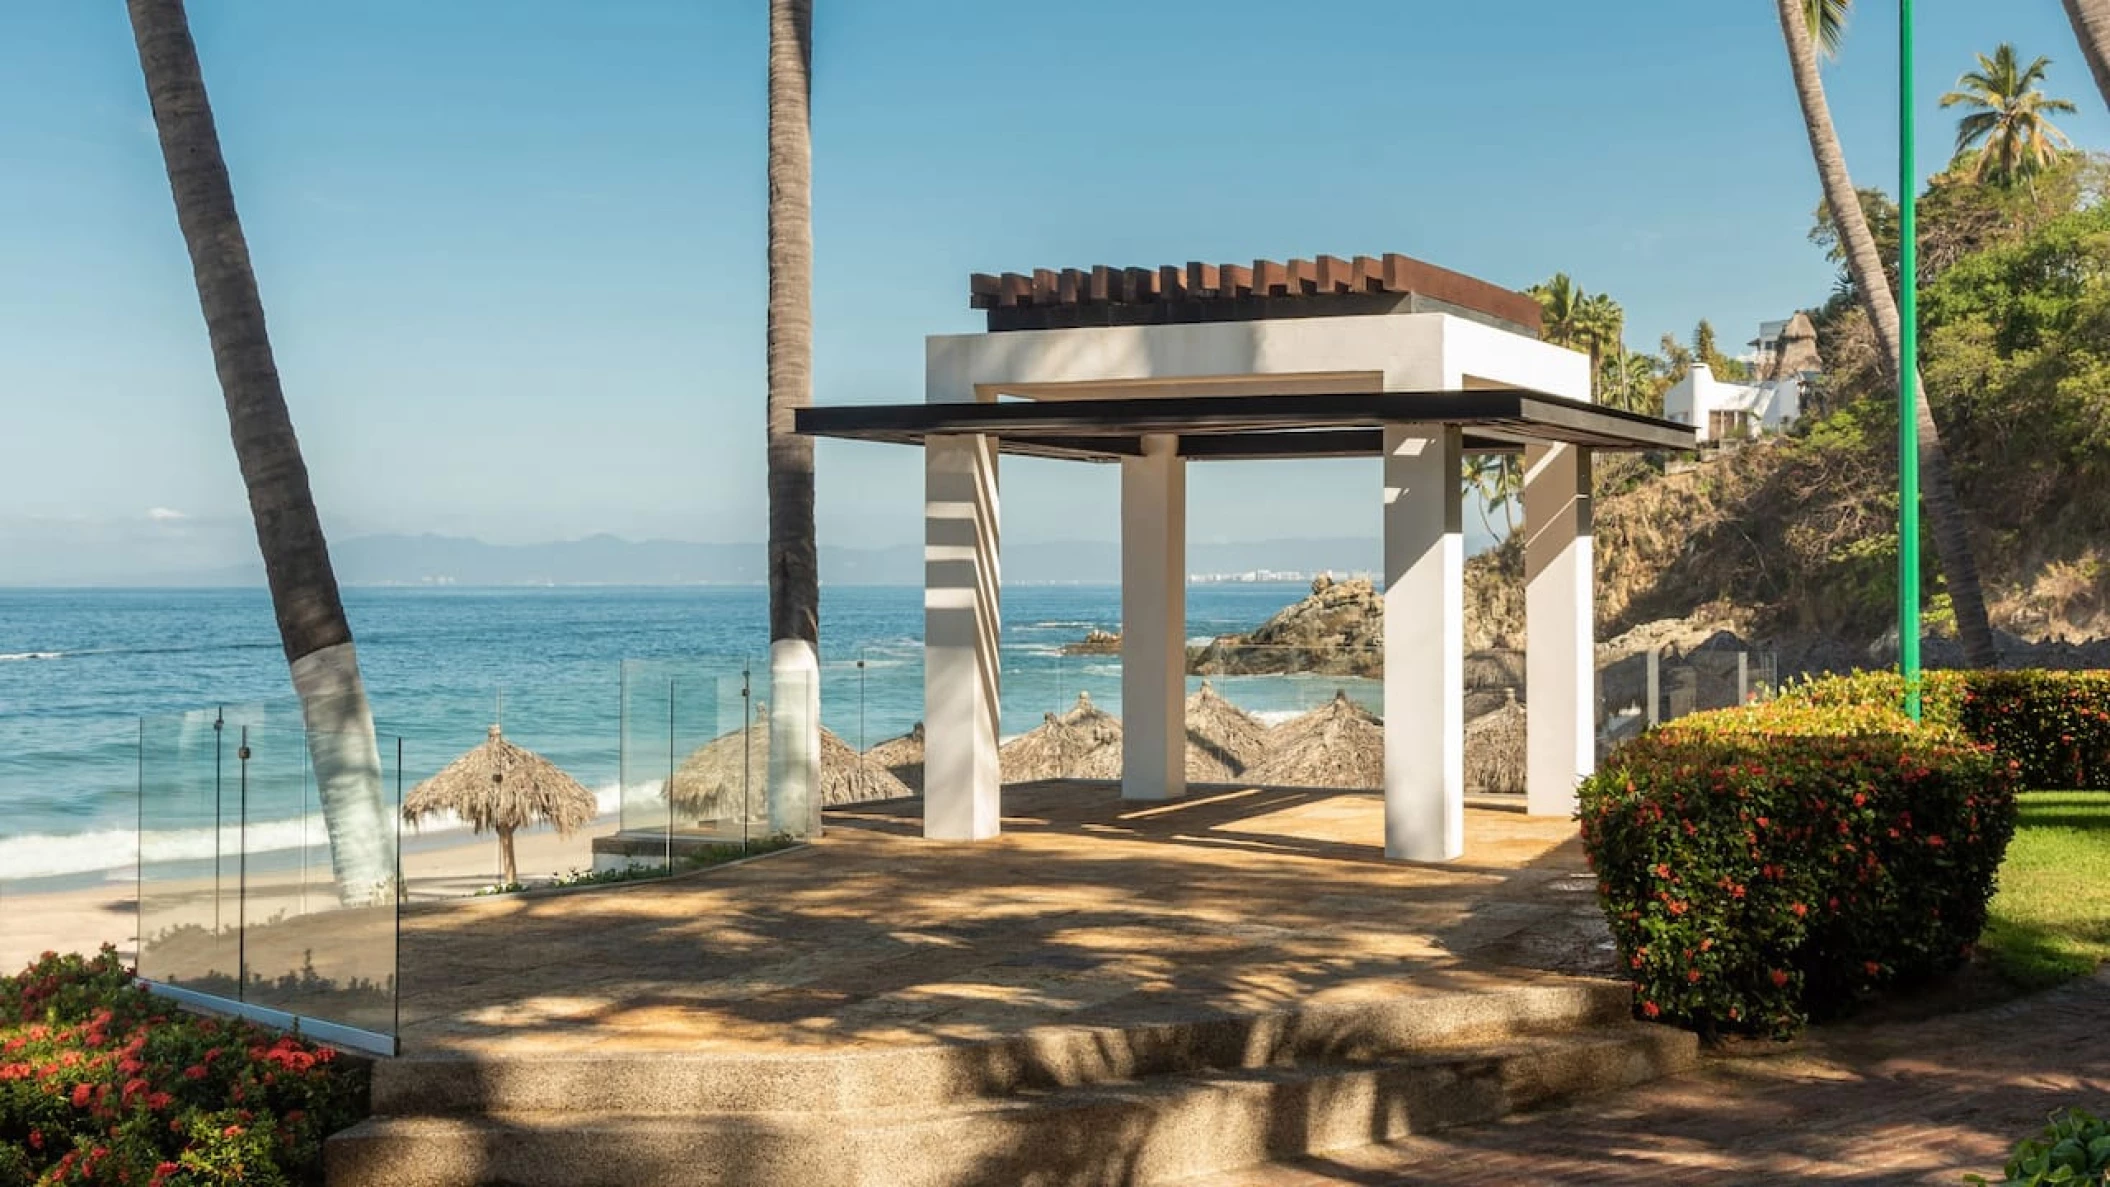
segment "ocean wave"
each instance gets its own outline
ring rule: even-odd
[[[148,831],[142,835],[132,828],[106,828],[71,834],[30,834],[0,839],[0,869],[10,881],[133,869],[141,858],[149,865],[213,860],[217,854],[231,859],[245,848],[250,855],[328,847],[326,824],[319,812],[305,816],[252,823],[245,829],[238,825]],[[428,818],[412,829],[411,836],[466,830],[467,825],[449,813]],[[611,816],[618,811],[623,795],[621,787],[613,784],[595,790],[599,816]],[[648,791],[656,797],[659,791],[655,783]]]
[[[228,643],[135,647],[95,648],[61,651],[30,651],[14,653],[0,653],[0,662],[44,661],[90,657],[175,654],[204,652],[246,651],[278,648],[280,644],[268,642],[234,642]]]

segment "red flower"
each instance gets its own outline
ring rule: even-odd
[[[1688,971],[1688,982],[1697,984],[1702,978],[1702,972],[1695,968]]]
[[[1800,902],[1796,902],[1791,905],[1791,909],[1798,918],[1806,917],[1808,910],[1807,906]]]
[[[71,1102],[75,1108],[87,1108],[91,1100],[93,1089],[89,1083],[82,1083],[75,1086],[71,1096]]]
[[[200,1064],[187,1067],[182,1074],[187,1079],[195,1081],[204,1079],[208,1073],[206,1067]]]
[[[1872,977],[1880,974],[1881,970],[1881,966],[1876,962],[1870,961],[1865,963],[1866,974]]]
[[[1789,974],[1783,970],[1773,969],[1768,973],[1772,983],[1776,988],[1786,987],[1790,979]]]
[[[1652,871],[1656,878],[1666,880],[1670,878],[1671,872],[1667,864],[1659,863],[1653,867]]]
[[[231,1124],[222,1131],[222,1136],[228,1138],[238,1137],[244,1132],[243,1127],[237,1124]]]
[[[1650,1018],[1654,1018],[1659,1016],[1661,1012],[1660,1008],[1654,1001],[1644,1001],[1642,1004],[1643,1013]]]

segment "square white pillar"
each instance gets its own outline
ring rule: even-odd
[[[1576,811],[1578,784],[1595,769],[1595,685],[1591,462],[1588,450],[1571,444],[1527,447],[1523,490],[1526,594],[1527,810],[1531,815],[1566,816]]]
[[[986,435],[930,436],[926,445],[925,837],[947,840],[978,840],[996,836],[1000,829],[1000,776],[998,753],[1000,709],[997,439]]]
[[[1453,860],[1463,853],[1464,628],[1461,433],[1454,425],[1393,425],[1384,429],[1384,756],[1385,846],[1388,858],[1427,861]]]
[[[1176,435],[1144,436],[1145,457],[1122,459],[1122,695],[1123,741],[1122,794],[1126,800],[1165,800],[1185,793],[1185,460],[1178,456]]]

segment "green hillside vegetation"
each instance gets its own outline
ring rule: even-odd
[[[2110,259],[2110,163],[2068,151],[2043,168],[2007,176],[1978,168],[1968,151],[1922,198],[1922,351],[1924,384],[1952,460],[1996,625],[2026,637],[2095,635],[2110,619]],[[1876,640],[1894,620],[1896,391],[1847,277],[1811,313],[1825,369],[1792,431],[1708,454],[1699,466],[1667,466],[1668,459],[1609,460],[1601,467],[1596,521],[1601,633],[1608,637],[1647,621],[1697,615],[1760,634],[1822,633],[1856,646]],[[1653,413],[1694,356],[1720,355],[1704,322],[1692,346],[1669,341],[1659,355],[1629,355],[1619,344],[1601,344],[1600,400]],[[1520,625],[1521,599],[1505,588],[1518,573],[1515,549],[1509,546],[1475,560],[1470,598],[1497,637]],[[1897,258],[1895,203],[1871,189],[1861,199],[1889,259]],[[1931,545],[1925,548],[1930,628],[1941,634],[1946,603]],[[1820,211],[1810,238],[1837,259],[1829,221]]]

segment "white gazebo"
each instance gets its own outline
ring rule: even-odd
[[[1591,404],[1587,356],[1540,341],[1534,299],[1400,256],[1215,266],[1049,271],[973,279],[973,304],[988,310],[989,332],[928,338],[925,403],[802,409],[797,427],[812,435],[921,444],[926,451],[925,836],[972,841],[999,833],[999,454],[1117,462],[1121,466],[1123,797],[1159,801],[1184,794],[1186,465],[1210,460],[1382,456],[1382,490],[1373,493],[1383,541],[1385,853],[1392,858],[1441,862],[1463,853],[1463,553],[1461,456],[1485,452],[1523,452],[1527,599],[1527,801],[1532,814],[1567,815],[1595,759],[1591,489],[1593,451],[1693,449],[1691,428]]]

